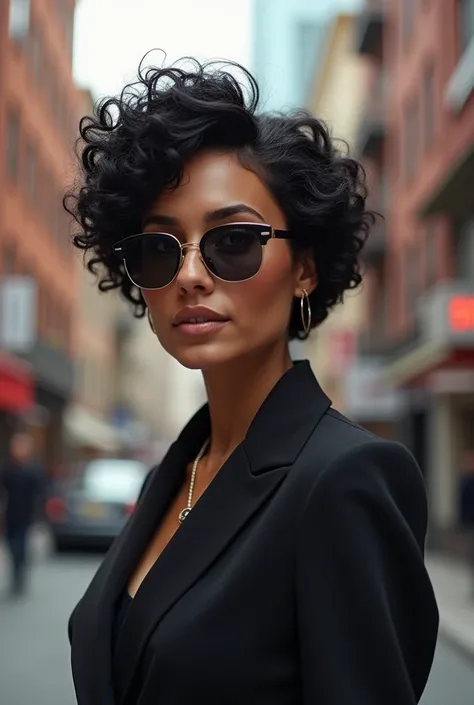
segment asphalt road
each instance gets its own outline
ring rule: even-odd
[[[67,617],[92,576],[100,558],[96,556],[78,555],[66,555],[41,561],[34,569],[30,597],[18,603],[0,601],[0,705],[76,705],[70,673],[69,648],[66,632]],[[474,705],[474,661],[470,661],[449,644],[440,642],[431,677],[421,705]],[[0,559],[0,592],[4,586],[5,566]]]
[[[2,599],[0,604],[0,705],[76,705],[70,670],[70,655],[67,634],[67,619],[78,599],[82,594],[99,562],[99,557],[78,555],[49,559],[45,562],[33,567],[29,597],[13,602]],[[5,579],[0,574],[0,586],[4,588]]]

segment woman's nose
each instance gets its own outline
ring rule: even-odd
[[[190,243],[183,248],[183,262],[177,277],[177,283],[182,289],[188,291],[198,288],[202,290],[212,290],[214,283],[213,278],[204,264],[201,255],[198,243]]]

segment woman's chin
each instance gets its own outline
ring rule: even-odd
[[[227,345],[225,350],[222,346],[193,346],[186,349],[174,350],[173,352],[169,351],[178,362],[187,369],[194,369],[207,370],[211,368],[216,367],[234,360],[237,356],[235,352],[230,350]]]

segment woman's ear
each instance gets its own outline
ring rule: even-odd
[[[301,296],[301,293],[304,289],[310,295],[317,287],[318,281],[316,265],[314,257],[311,252],[305,252],[300,255],[297,270],[297,276],[295,288],[295,296]]]

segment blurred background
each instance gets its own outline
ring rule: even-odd
[[[8,457],[12,438],[24,431],[33,439],[36,457],[46,476],[45,496],[29,543],[33,566],[30,590],[24,600],[0,603],[0,702],[4,705],[68,705],[74,703],[66,631],[66,618],[99,563],[100,556],[71,549],[105,547],[129,515],[146,468],[158,462],[182,426],[205,398],[200,373],[184,369],[161,350],[145,319],[137,321],[116,294],[100,295],[69,240],[70,223],[61,206],[62,193],[75,178],[73,152],[79,121],[97,99],[120,90],[135,74],[140,59],[151,48],[165,49],[169,62],[183,55],[235,59],[254,71],[261,84],[265,110],[305,107],[329,123],[333,136],[346,141],[352,154],[363,161],[369,178],[370,206],[385,216],[374,227],[363,254],[365,281],[307,342],[292,345],[293,357],[307,357],[335,407],[382,437],[400,440],[412,449],[425,475],[431,510],[427,559],[441,609],[441,636],[433,674],[423,701],[424,705],[472,705],[474,701],[474,546],[469,519],[474,507],[463,508],[463,486],[474,473],[474,0],[174,0],[0,0],[0,463]],[[0,591],[6,586],[8,572],[0,519]]]

